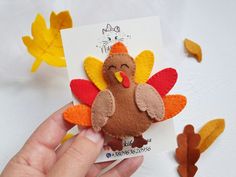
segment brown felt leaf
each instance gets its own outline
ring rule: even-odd
[[[191,125],[186,125],[182,134],[179,134],[177,137],[178,147],[176,150],[176,159],[179,164],[178,168],[178,172],[181,177],[193,177],[196,173],[198,168],[195,165],[200,156],[200,152],[198,148],[197,148],[199,144],[200,140],[200,135],[195,133],[194,131],[194,127]]]
[[[198,62],[201,62],[202,60],[202,51],[200,45],[199,45],[195,42],[191,40],[187,39],[184,40],[184,45],[188,53],[192,55],[196,58]]]
[[[201,153],[205,151],[217,138],[224,130],[225,126],[225,122],[224,119],[215,119],[208,122],[203,126],[199,132],[201,139],[200,143],[198,147]]]

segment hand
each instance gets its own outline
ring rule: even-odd
[[[43,123],[36,130],[27,141],[23,147],[9,162],[3,171],[0,177],[80,177],[87,176],[89,177],[98,176],[103,169],[113,162],[107,162],[94,164],[94,163],[100,152],[103,146],[103,142],[104,140],[101,134],[97,133],[90,129],[86,129],[62,145],[59,144],[67,131],[74,126],[64,121],[62,115],[65,109],[72,105],[70,103],[53,114]],[[141,164],[143,160],[143,157],[137,157],[124,160],[108,171],[101,175],[101,177],[106,177],[110,176],[115,177],[124,177],[131,176]]]

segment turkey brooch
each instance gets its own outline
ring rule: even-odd
[[[65,120],[71,123],[84,127],[92,127],[95,132],[101,131],[111,139],[106,144],[114,151],[123,149],[123,139],[127,137],[134,137],[131,146],[140,148],[148,143],[143,137],[143,133],[150,128],[151,124],[167,120],[173,117],[183,110],[186,104],[186,97],[178,94],[171,95],[167,95],[177,81],[177,73],[175,69],[171,68],[164,69],[150,77],[154,62],[154,55],[151,51],[147,50],[142,51],[138,56],[134,58],[128,54],[126,46],[122,43],[118,42],[111,47],[108,57],[103,62],[93,57],[87,57],[84,61],[84,69],[87,75],[90,80],[79,79],[75,79],[70,82],[70,86],[73,94],[80,104],[68,108],[63,115]]]

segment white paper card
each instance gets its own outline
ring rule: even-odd
[[[129,54],[134,57],[146,49],[154,51],[155,61],[152,73],[153,74],[159,71],[158,66],[158,58],[160,54],[162,46],[161,43],[161,39],[160,22],[158,17],[147,17],[145,18],[133,19],[129,20],[110,22],[86,26],[82,26],[77,28],[62,30],[62,37],[65,55],[67,62],[67,68],[70,80],[75,79],[88,79],[84,71],[83,64],[84,59],[89,56],[93,56],[103,61],[104,61],[108,54],[110,46],[116,42],[121,41],[127,46]],[[107,161],[134,156],[136,156],[147,153],[151,153],[155,154],[174,149],[176,147],[175,132],[172,120],[154,124],[144,133],[143,137],[151,142],[141,148],[136,148],[132,149],[129,145],[132,140],[128,139],[124,143],[128,145],[121,151],[103,150],[97,160],[97,162]],[[78,104],[77,100],[73,98],[74,103]]]

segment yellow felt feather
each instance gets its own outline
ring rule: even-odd
[[[151,73],[153,67],[154,61],[154,56],[152,52],[148,50],[145,50],[139,54],[135,59],[136,67],[135,78],[135,82],[138,83],[146,83]]]
[[[92,82],[101,90],[105,90],[107,87],[106,81],[104,79],[102,73],[103,62],[93,57],[87,57],[84,62],[84,68],[86,72],[86,73]]]
[[[34,22],[33,21],[31,30],[32,34],[32,39],[30,36],[26,36],[22,37],[22,39],[27,48],[29,53],[33,56],[35,57],[35,61],[33,65],[31,70],[32,72],[36,71],[42,62],[43,61],[50,65],[60,67],[65,67],[66,65],[63,49],[60,31],[61,29],[70,28],[72,27],[72,21],[70,15],[68,11],[64,11],[57,14],[53,13],[52,11],[50,18],[50,28],[47,28],[45,20],[40,14],[37,15]]]
[[[224,119],[215,119],[208,122],[203,126],[199,132],[201,139],[200,143],[198,147],[201,153],[205,151],[217,138],[224,130],[225,126],[225,122]]]

